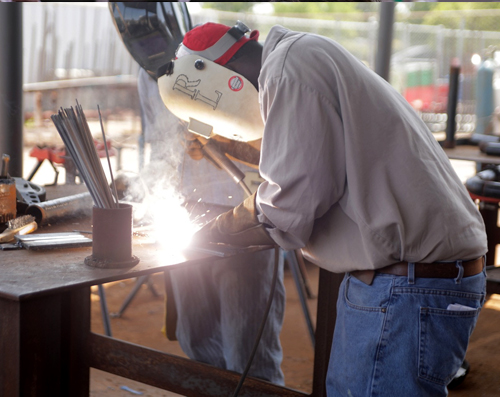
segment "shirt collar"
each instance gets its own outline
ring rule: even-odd
[[[272,27],[267,36],[263,47],[262,60],[262,65],[266,60],[267,58],[286,34],[290,32],[290,30],[283,27],[284,26],[277,25]]]

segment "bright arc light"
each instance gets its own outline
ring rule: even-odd
[[[480,55],[476,53],[477,54],[473,54],[471,58],[471,63],[476,66],[478,66],[481,62],[481,57]]]
[[[154,237],[157,243],[160,244],[164,252],[173,255],[181,253],[182,250],[188,246],[194,233],[200,228],[190,220],[190,216],[186,208],[182,206],[181,198],[171,190],[166,190],[161,192],[154,192],[154,196],[152,205],[155,209],[154,222]]]

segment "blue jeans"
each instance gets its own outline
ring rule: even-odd
[[[274,264],[274,249],[263,251],[220,260],[214,263],[203,263],[198,267],[171,269],[172,286],[178,314],[176,335],[181,347],[189,358],[225,369],[243,373],[250,355],[263,317],[270,290]],[[280,367],[282,360],[282,350],[279,338],[284,316],[285,294],[283,279],[283,261],[280,259],[277,282],[274,298],[262,337],[248,376],[257,377],[284,386],[284,376]]]
[[[367,285],[347,273],[341,285],[337,307],[337,319],[327,377],[327,396],[332,397],[383,397],[402,396],[415,397],[422,396],[435,397],[448,395],[447,385],[456,373],[464,359],[469,340],[485,298],[486,286],[486,275],[484,271],[477,275],[461,279],[429,278],[416,278],[377,273],[371,285]],[[447,309],[450,304],[462,305],[461,310]]]

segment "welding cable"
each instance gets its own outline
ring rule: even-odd
[[[275,255],[273,275],[271,285],[271,289],[267,304],[261,324],[250,356],[245,369],[241,376],[240,380],[233,394],[233,397],[238,396],[240,390],[244,382],[252,363],[262,336],[267,320],[273,300],[277,281],[278,270],[279,264],[279,248],[275,246]]]

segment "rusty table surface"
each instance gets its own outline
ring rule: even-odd
[[[90,267],[84,264],[84,259],[92,253],[92,247],[82,248],[60,249],[34,251],[25,249],[9,251],[0,251],[0,296],[7,299],[20,300],[79,287],[88,286],[129,278],[133,278],[146,274],[162,271],[173,266],[185,266],[206,263],[208,258],[218,259],[212,255],[199,253],[192,251],[173,253],[166,250],[146,238],[133,237],[133,254],[141,259],[137,265],[130,268],[118,269],[103,269]],[[43,226],[34,233],[71,232],[75,230],[86,231],[92,231],[90,218],[71,218],[53,225]],[[75,194],[86,190],[85,185],[62,185],[46,188],[48,200],[55,198]]]
[[[105,283],[162,271],[173,266],[189,266],[207,263],[207,259],[218,260],[217,256],[189,251],[176,253],[168,252],[158,245],[148,242],[142,242],[140,238],[133,237],[133,254],[139,258],[140,262],[131,268],[117,269],[108,269],[94,268],[84,264],[84,259],[92,253],[92,247],[84,248],[60,249],[36,251],[26,250],[0,251],[0,297],[15,300],[21,300],[68,290],[75,288]],[[70,231],[75,230],[75,225],[42,228],[39,232]],[[90,228],[85,226],[89,222],[80,222],[79,227]]]

